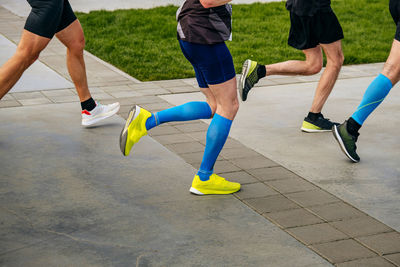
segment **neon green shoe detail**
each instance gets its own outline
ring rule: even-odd
[[[339,125],[339,123],[333,122],[326,118],[321,114],[320,115],[316,120],[312,120],[307,117],[305,117],[301,128],[302,131],[310,133],[323,132],[328,132],[332,131],[332,127],[335,125]]]
[[[258,71],[257,71],[259,66],[256,61],[253,61],[249,59],[248,59],[243,63],[242,70],[242,74],[239,81],[239,87],[238,85],[239,94],[242,100],[242,101],[246,101],[249,91],[253,88],[255,84],[259,81],[260,77],[258,77]]]
[[[250,66],[249,71],[246,76],[246,78],[249,78],[250,76],[257,66],[257,62],[255,61],[248,60],[250,61]]]
[[[236,192],[240,190],[241,186],[239,183],[233,182],[228,181],[221,177],[215,174],[212,174],[209,179],[210,180],[205,181],[201,181],[198,175],[195,176],[192,183],[192,187],[190,188],[190,192],[197,195],[220,194],[231,194]]]
[[[148,111],[136,105],[130,111],[125,125],[121,132],[120,137],[120,147],[121,151],[124,156],[128,156],[133,145],[137,143],[143,136],[147,135],[146,122],[149,117],[151,117],[151,113]]]
[[[318,132],[322,130],[322,128],[315,125],[306,121],[303,121],[303,123],[301,129],[302,130],[308,132],[314,132],[312,131],[317,132],[318,130]]]

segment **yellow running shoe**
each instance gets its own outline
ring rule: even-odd
[[[192,187],[190,188],[190,192],[197,195],[218,194],[230,194],[239,191],[241,186],[239,183],[226,181],[225,179],[215,174],[212,174],[209,179],[210,180],[205,181],[201,181],[198,175],[195,176],[192,183]]]
[[[120,137],[120,147],[121,151],[124,156],[128,156],[133,145],[137,143],[143,136],[147,135],[146,122],[149,117],[151,117],[151,113],[148,111],[136,105],[130,111],[125,125],[121,132]]]

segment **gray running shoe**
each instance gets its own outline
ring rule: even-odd
[[[347,121],[343,122],[345,123],[338,125],[340,126],[334,125],[332,131],[335,138],[339,144],[341,148],[341,149],[349,159],[356,163],[360,161],[360,158],[356,152],[357,147],[356,144],[359,134],[355,136],[351,135],[347,130]]]
[[[246,101],[248,93],[260,79],[258,76],[257,69],[258,71],[259,66],[256,61],[253,61],[249,59],[247,59],[243,64],[242,70],[242,74],[240,78],[239,85],[238,90],[239,88],[239,94],[242,100],[242,101]]]

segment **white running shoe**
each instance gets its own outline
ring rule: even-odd
[[[96,101],[96,106],[93,110],[89,111],[85,110],[82,111],[82,124],[83,126],[87,126],[92,125],[102,120],[112,116],[118,112],[121,105],[117,102],[112,104],[107,105],[103,105],[97,102]]]

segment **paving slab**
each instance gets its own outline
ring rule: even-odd
[[[330,262],[335,263],[335,264],[353,260],[371,257],[375,256],[374,253],[369,250],[365,247],[353,240],[347,239],[349,240],[342,240],[330,242],[326,243],[316,244],[311,247],[315,248],[319,252],[326,256]]]
[[[287,230],[298,239],[307,244],[325,243],[331,241],[339,240],[348,239],[348,236],[332,227],[332,226],[326,223],[318,224],[291,228]]]
[[[80,126],[79,103],[68,103],[1,109],[0,124],[7,127],[0,127],[0,168],[1,172],[0,191],[0,264],[6,266],[41,266],[45,265],[78,266],[127,266],[133,263],[152,266],[180,266],[184,265],[201,266],[261,266],[267,263],[273,266],[331,266],[326,261],[274,225],[233,196],[212,196],[200,197],[191,195],[188,191],[195,169],[149,136],[144,137],[135,147],[130,157],[122,157],[118,145],[118,134],[125,121],[117,115],[95,127],[85,128]]]
[[[72,88],[75,86],[73,84],[57,73],[52,69],[45,65],[40,61],[36,61],[22,76],[20,80],[13,87],[10,92],[17,92],[36,91],[40,90],[61,89]],[[0,66],[4,64],[16,51],[16,45],[5,37],[4,35],[0,34]]]
[[[296,227],[316,224],[318,223],[322,223],[323,221],[311,213],[304,209],[293,209],[295,210],[281,211],[269,213],[264,214],[264,216],[273,221],[277,224],[283,228]]]
[[[300,131],[301,124],[310,107],[316,85],[318,85],[314,82],[254,88],[250,93],[248,100],[241,103],[241,107],[232,126],[230,136],[252,149],[354,206],[399,231],[400,227],[400,143],[398,139],[398,130],[396,126],[400,124],[400,116],[392,116],[399,113],[400,92],[397,85],[378,109],[370,116],[361,130],[358,144],[358,152],[361,158],[360,164],[351,164],[339,148],[331,133],[313,134],[304,133]],[[364,71],[375,70],[376,74],[367,77],[338,80],[333,91],[322,113],[333,120],[342,122],[349,117],[358,105],[366,88],[374,78],[382,64],[353,66]],[[161,97],[175,105],[191,101],[205,99],[201,93],[183,94]]]
[[[392,267],[396,265],[394,265],[384,259],[376,257],[372,258],[370,258],[357,260],[345,262],[337,265],[339,267],[357,267],[361,266],[366,267]]]
[[[381,255],[389,254],[400,253],[400,234],[397,232],[389,232],[391,233],[387,233],[370,236],[365,237],[361,237],[358,239],[369,247],[376,251]]]

